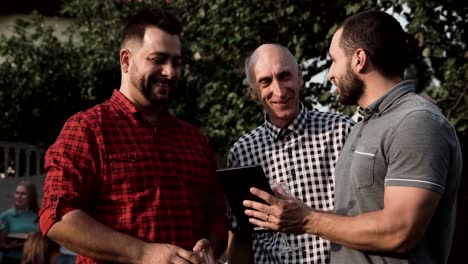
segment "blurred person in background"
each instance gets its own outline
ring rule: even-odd
[[[0,237],[0,249],[3,253],[2,264],[11,264],[20,263],[21,259],[23,245],[28,233],[39,231],[38,222],[38,201],[36,187],[33,183],[22,181],[17,185],[14,197],[14,206],[0,214],[0,220],[2,227],[2,234]]]
[[[76,253],[70,250],[65,247],[61,246],[59,251],[60,253],[57,260],[57,264],[72,264],[76,263]]]
[[[34,232],[28,236],[28,238],[24,244],[23,255],[21,260],[21,264],[56,264],[59,254],[59,250],[60,246],[53,241],[47,238],[42,236],[41,232]]]

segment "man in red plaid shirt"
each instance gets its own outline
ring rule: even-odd
[[[198,129],[170,115],[167,109],[168,96],[181,74],[181,46],[179,36],[182,27],[176,17],[163,10],[152,10],[139,12],[125,27],[121,41],[120,62],[122,77],[120,89],[115,91],[109,100],[86,111],[76,114],[66,122],[57,140],[47,151],[45,166],[47,173],[40,217],[40,227],[44,234],[78,253],[77,263],[214,263],[226,246],[227,226],[224,197],[216,177],[214,155],[206,139]]]

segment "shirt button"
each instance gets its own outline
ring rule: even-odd
[[[57,195],[56,197],[55,195],[51,197],[51,199],[53,202],[57,201]]]
[[[360,133],[359,132],[358,137],[361,137],[363,135]]]
[[[355,147],[352,147],[351,150],[353,153],[355,151]]]

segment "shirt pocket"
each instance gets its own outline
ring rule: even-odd
[[[151,157],[140,152],[129,150],[120,151],[108,154],[107,165],[107,170],[105,182],[108,186],[111,192],[116,192],[117,194],[128,195],[134,195],[147,189],[153,187],[156,183],[156,177],[154,177],[152,168]]]
[[[351,172],[351,176],[354,183],[357,188],[363,188],[368,187],[373,185],[374,181],[374,170],[375,162],[376,158],[377,148],[373,147],[369,147],[357,146],[353,152],[352,163],[350,168]]]

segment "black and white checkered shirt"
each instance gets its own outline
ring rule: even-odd
[[[232,147],[228,156],[228,167],[234,167],[252,165],[258,165],[262,166],[271,186],[278,182],[293,196],[315,209],[330,211],[334,210],[334,168],[340,152],[347,136],[353,126],[353,122],[350,118],[334,113],[310,111],[301,104],[301,109],[295,120],[285,129],[277,128],[267,120],[261,126],[241,137]],[[297,236],[281,233],[260,231],[253,234],[253,251],[255,263],[329,263],[330,242],[314,235],[306,234]],[[233,215],[229,215],[233,229],[238,228]]]

